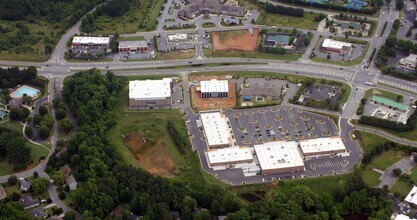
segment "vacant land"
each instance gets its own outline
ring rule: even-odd
[[[125,33],[135,33],[139,31],[149,31],[155,29],[157,24],[157,19],[162,8],[164,0],[139,0],[139,3],[132,3],[131,9],[126,13],[122,16],[118,17],[111,17],[105,14],[100,16],[95,19],[95,23],[98,29],[92,33],[97,34],[104,34]],[[149,10],[148,6],[152,7]]]
[[[399,96],[403,98],[405,98],[402,95],[392,92],[384,90],[372,88],[370,89],[366,90],[364,98],[368,99],[370,96],[375,95],[377,95],[386,98],[396,101],[398,101],[397,100]]]
[[[255,28],[252,33],[247,30],[228,31],[216,32],[212,32],[213,46],[213,52],[220,51],[229,51],[233,50],[238,51],[256,51],[258,42],[258,36],[259,30]]]
[[[212,50],[203,50],[205,56],[208,57],[236,57],[247,58],[266,59],[285,60],[292,61],[296,61],[301,58],[302,54],[287,54],[281,55],[256,51],[255,52],[237,51],[217,51],[213,52]]]
[[[318,14],[304,13],[304,17],[296,17],[276,14],[266,13],[267,12],[262,12],[260,16],[258,18],[256,22],[256,24],[258,24],[270,26],[280,26],[297,28],[304,29],[314,30],[318,27],[319,21],[317,23],[314,19]]]
[[[200,111],[203,110],[207,110],[223,108],[234,108],[236,104],[235,84],[230,82],[229,83],[229,97],[227,98],[201,98],[201,93],[197,91],[196,92],[196,87],[191,87],[191,97],[193,109]]]
[[[194,57],[195,55],[195,51],[193,50],[180,50],[178,51],[174,51],[166,53],[158,52],[157,52],[155,60],[167,60],[184,59],[189,59]]]

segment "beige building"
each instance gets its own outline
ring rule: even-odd
[[[207,145],[209,149],[216,148],[228,147],[232,145],[233,140],[232,139],[232,131],[228,124],[227,118],[222,112],[217,110],[218,111],[213,111],[201,112],[200,115],[203,128]]]
[[[164,78],[161,80],[137,80],[129,82],[129,109],[138,109],[159,108],[163,108],[170,107],[172,104],[171,92],[172,88],[172,78]]]
[[[253,155],[249,147],[228,147],[230,148],[212,149],[207,151],[207,157],[210,165],[213,166],[229,165],[236,164],[245,163],[249,163],[253,162]]]
[[[410,54],[409,56],[404,58],[400,59],[399,63],[404,66],[410,68],[414,69],[416,67],[417,59],[417,55],[415,54]]]
[[[305,157],[311,156],[326,155],[341,153],[345,153],[346,152],[346,148],[341,138],[339,137],[328,137],[324,138],[308,139],[299,141],[299,144],[302,152]]]
[[[269,174],[286,173],[304,171],[305,169],[303,159],[299,150],[296,142],[292,141],[284,142],[286,141],[276,141],[274,142],[270,142],[258,145],[254,145],[255,152],[259,162],[261,168],[262,174],[267,175]]]

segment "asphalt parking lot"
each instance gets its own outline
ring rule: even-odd
[[[332,120],[325,116],[312,113],[289,107],[275,106],[277,107],[271,107],[259,109],[240,110],[236,111],[228,110],[224,113],[228,116],[230,122],[238,145],[241,146],[251,146],[255,144],[261,144],[266,142],[282,140],[287,141],[295,141],[312,138],[335,136],[338,134],[338,129],[336,125]]]

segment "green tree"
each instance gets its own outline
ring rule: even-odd
[[[64,184],[65,178],[65,173],[61,170],[59,170],[57,171],[52,174],[52,178],[55,184],[56,183],[58,185],[62,184],[63,182]]]
[[[70,132],[72,130],[73,126],[73,124],[71,120],[69,119],[65,119],[61,121],[61,125],[60,126],[62,130],[66,133]]]
[[[66,199],[66,195],[65,192],[60,192],[58,196],[60,200],[65,200]]]
[[[32,127],[28,126],[26,126],[25,128],[25,132],[24,130],[26,136],[30,138],[30,136],[31,138],[33,134],[33,130]]]
[[[50,135],[50,129],[46,126],[41,126],[39,130],[39,134],[40,138],[45,139],[49,137]]]
[[[17,176],[13,175],[11,175],[8,179],[8,184],[11,186],[16,185],[18,181],[18,180]]]
[[[209,220],[211,219],[211,215],[210,215],[209,211],[205,210],[201,211],[200,211],[195,214],[194,219],[197,220]]]
[[[42,116],[46,116],[44,115],[48,114],[48,109],[45,105],[41,105],[39,109],[39,114]]]
[[[239,211],[232,213],[227,214],[227,219],[230,220],[249,220],[250,218],[249,212],[244,208],[241,208]]]
[[[75,220],[76,217],[74,212],[73,211],[70,211],[66,212],[63,218],[63,220]]]
[[[32,182],[31,187],[34,192],[38,194],[43,193],[47,189],[49,181],[46,179],[42,178],[38,178],[33,181]]]
[[[400,168],[396,168],[391,171],[395,174],[393,175],[400,176],[402,172]]]
[[[54,123],[54,121],[51,115],[47,115],[43,116],[43,118],[40,124],[41,126],[45,126],[49,128],[50,130],[53,127]]]
[[[41,123],[43,118],[40,114],[35,114],[35,115],[32,122],[36,125],[39,126],[40,126]]]

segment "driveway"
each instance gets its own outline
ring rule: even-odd
[[[384,185],[388,185],[389,189],[394,184],[397,178],[397,176],[392,173],[392,170],[398,168],[400,168],[403,174],[404,173],[408,171],[416,165],[414,161],[413,162],[413,157],[407,157],[402,159],[393,165],[386,169],[384,173],[380,178],[381,182],[379,186],[381,188],[383,188]]]

